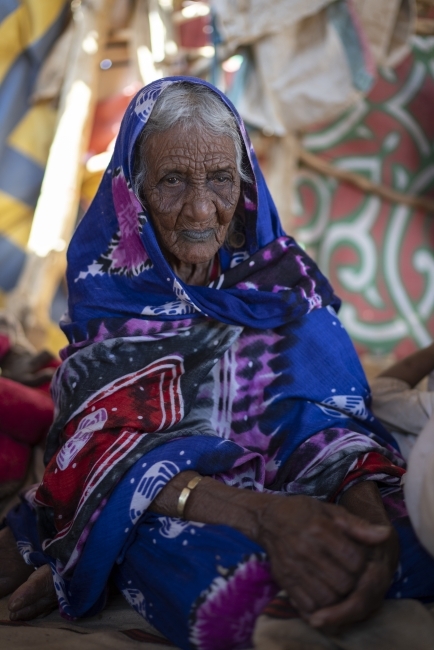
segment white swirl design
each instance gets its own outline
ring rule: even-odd
[[[355,395],[335,395],[325,399],[320,403],[316,404],[324,413],[330,417],[346,418],[353,417],[364,420],[368,418],[369,414],[362,397]]]
[[[134,526],[138,520],[163,487],[176,475],[180,472],[180,468],[174,463],[170,461],[161,461],[153,465],[148,469],[140,480],[131,500],[130,507],[130,518]]]
[[[57,465],[61,471],[65,470],[90,439],[95,431],[101,430],[104,426],[108,418],[106,408],[102,408],[89,415],[85,416],[80,422],[76,432],[61,448],[57,456]]]

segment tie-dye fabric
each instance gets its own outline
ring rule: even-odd
[[[386,506],[396,522],[407,522],[400,486],[404,466],[391,438],[371,414],[369,388],[352,345],[337,316],[338,299],[312,260],[283,231],[241,120],[227,99],[215,90],[237,119],[255,183],[243,187],[245,250],[219,250],[221,275],[206,287],[188,286],[175,276],[159,248],[150,219],[132,191],[133,147],[161,91],[181,78],[156,81],[138,94],[126,112],[112,159],[93,204],[74,235],[68,253],[69,313],[62,325],[70,340],[52,387],[57,414],[48,438],[44,481],[27,494],[25,503],[7,517],[25,560],[36,566],[50,562],[63,615],[73,617],[92,615],[102,608],[110,574],[134,608],[183,649],[212,650],[248,647],[256,617],[277,591],[263,549],[233,529],[154,515],[147,509],[158,493],[177,473],[192,469],[238,488],[292,495],[303,494],[333,502],[354,482],[374,479],[381,486]],[[391,592],[427,598],[434,590],[433,568],[412,537],[405,542],[402,567]],[[415,565],[425,580],[414,583]]]

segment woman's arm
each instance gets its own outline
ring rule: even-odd
[[[398,362],[378,375],[380,377],[391,377],[405,381],[412,387],[416,385],[427,375],[434,370],[434,342],[426,348],[419,350]]]
[[[353,592],[365,573],[372,549],[386,541],[390,534],[390,525],[373,525],[346,511],[343,507],[324,503],[310,497],[300,496],[284,496],[255,492],[231,487],[209,477],[204,477],[190,495],[186,504],[184,515],[187,519],[209,524],[221,524],[231,526],[262,546],[267,553],[270,561],[272,574],[277,583],[286,590],[291,600],[302,616],[307,619],[320,609],[334,605]],[[150,506],[151,511],[177,518],[177,504],[181,491],[197,473],[183,472],[172,479],[159,494]],[[346,622],[344,615],[339,622]]]

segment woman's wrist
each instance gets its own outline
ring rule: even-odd
[[[390,535],[387,540],[373,550],[373,554],[383,558],[388,564],[391,575],[393,575],[399,560],[400,548],[398,535],[393,527],[385,509],[378,486],[374,481],[365,481],[354,485],[347,490],[342,496],[340,500],[340,504],[351,513],[367,521],[372,524],[386,526],[390,527]]]
[[[179,497],[182,491],[192,479],[199,475],[194,471],[186,471],[178,474],[169,481],[159,493],[150,505],[148,510],[170,517],[177,517],[179,516],[177,512]]]
[[[264,511],[269,504],[269,499],[275,499],[275,496],[232,487],[210,477],[205,477],[191,495],[185,508],[185,517],[191,520],[218,525],[226,525],[235,529],[254,541],[259,541],[260,524]]]
[[[265,513],[270,504],[270,499],[278,499],[276,496],[230,487],[221,482],[205,475],[203,478],[191,492],[185,504],[183,514],[184,518],[189,520],[216,525],[226,525],[236,529],[254,541],[258,541],[260,536],[261,523],[264,519]],[[178,517],[178,504],[181,493],[191,480],[200,475],[195,471],[187,471],[179,474],[169,481],[152,503],[149,509],[154,512],[172,517]]]

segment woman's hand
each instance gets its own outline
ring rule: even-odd
[[[396,549],[398,545],[395,530],[391,528],[391,535],[386,542],[374,548],[369,555],[365,568],[354,590],[341,602],[335,605],[321,609],[309,617],[308,621],[312,626],[331,632],[340,627],[363,620],[375,611],[380,608],[393,577],[395,568]]]
[[[372,587],[381,575],[383,579],[376,593],[380,599],[390,583],[389,574],[384,571],[382,546],[390,536],[390,527],[373,525],[349,513],[342,507],[320,502],[310,497],[297,496],[293,497],[274,497],[263,512],[260,522],[257,540],[265,549],[270,559],[273,577],[280,586],[286,590],[292,603],[304,619],[319,627],[325,624],[340,625],[350,619],[358,620],[370,613]]]
[[[274,579],[286,591],[302,617],[316,627],[338,626],[364,618],[380,603],[390,583],[394,562],[388,558],[392,530],[375,484],[362,484],[349,489],[343,497],[345,507],[323,503],[310,497],[265,494],[231,487],[206,476],[191,493],[185,508],[185,517],[190,520],[212,524],[223,524],[235,528],[262,546],[268,554]],[[150,510],[172,517],[177,517],[177,502],[181,491],[196,474],[192,472],[183,472],[172,479],[151,504]],[[364,519],[353,514],[363,512]],[[369,513],[370,519],[366,521],[365,513]]]
[[[380,607],[393,578],[399,559],[399,540],[396,532],[391,525],[383,505],[380,493],[376,484],[370,480],[353,486],[342,496],[341,503],[350,513],[361,516],[371,523],[389,527],[389,536],[384,542],[371,549],[368,553],[367,562],[354,590],[341,602],[333,606],[324,608],[316,612],[309,618],[309,622],[312,626],[332,631],[345,624],[353,623],[364,619]]]

